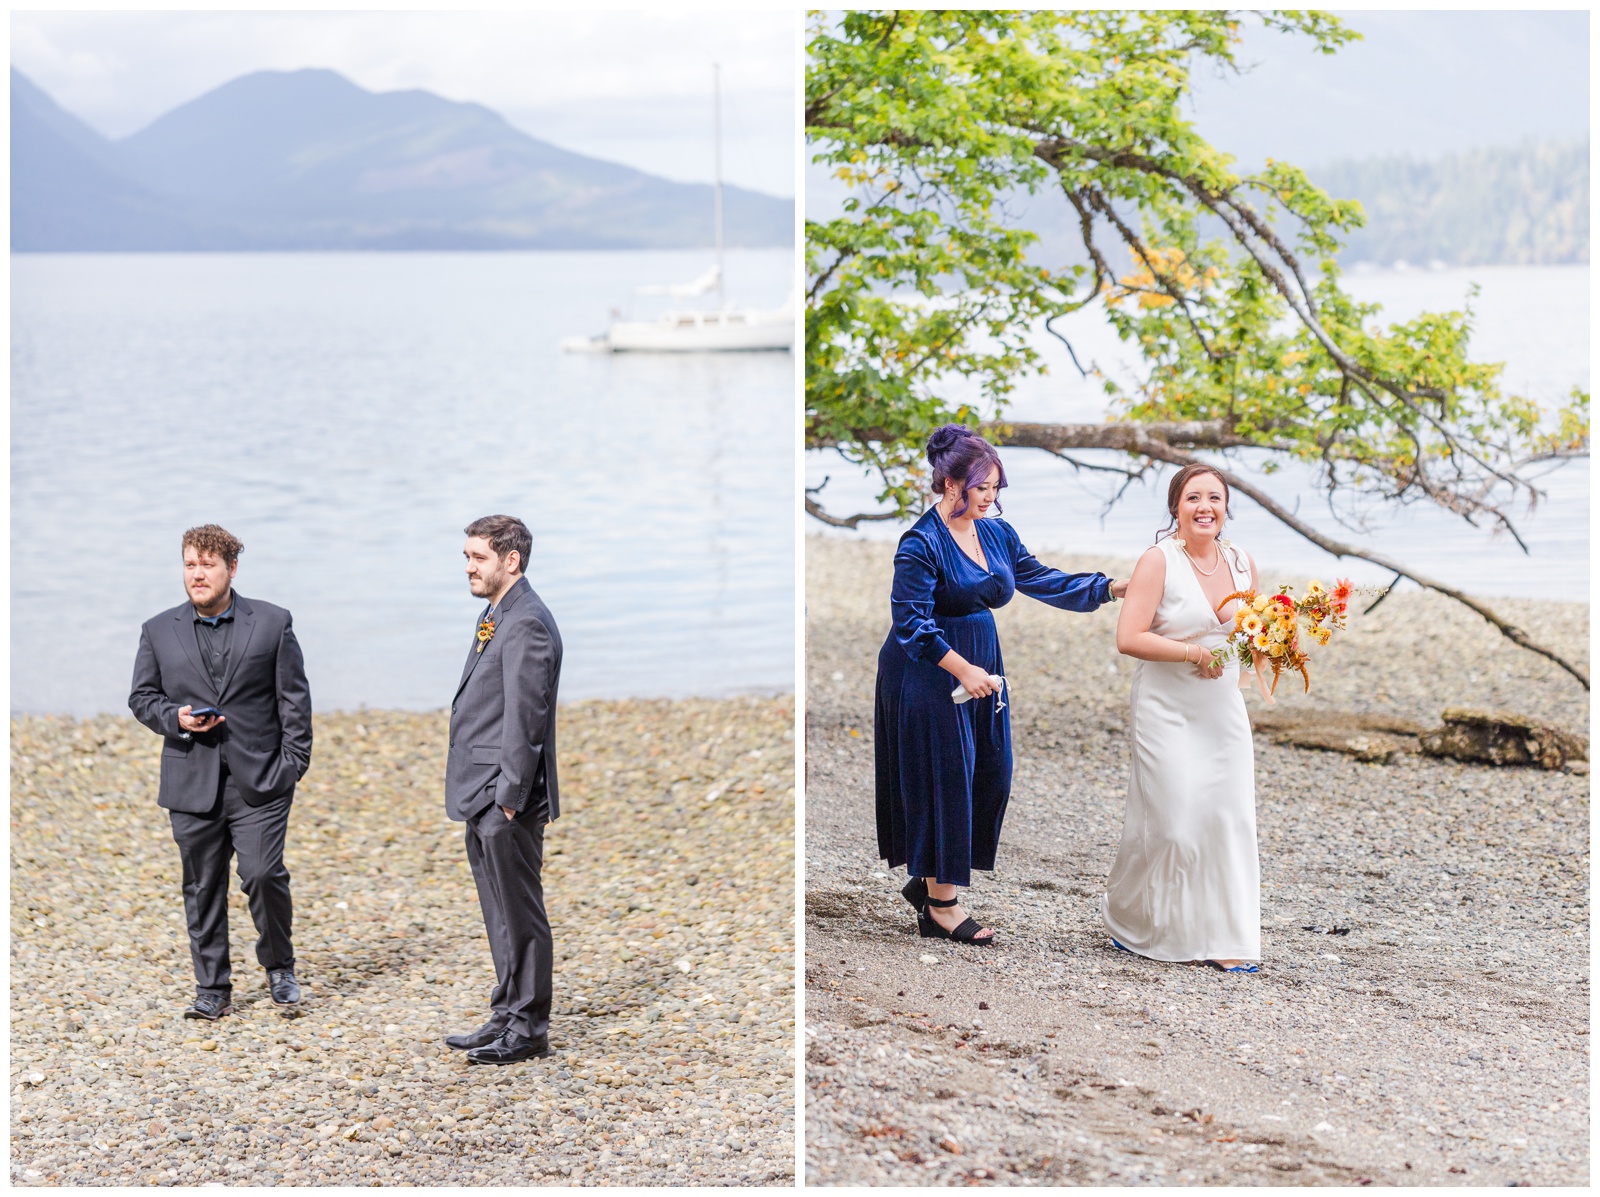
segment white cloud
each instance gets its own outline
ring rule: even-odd
[[[567,148],[687,181],[708,181],[711,174],[711,65],[722,64],[725,178],[772,194],[793,195],[797,15],[784,11],[562,12],[12,12],[11,62],[64,107],[110,137],[127,136],[165,112],[239,76],[260,69],[332,68],[371,91],[418,88],[492,108],[524,131]]]

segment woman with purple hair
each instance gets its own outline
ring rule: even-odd
[[[969,886],[971,869],[992,870],[1012,775],[1010,716],[1004,697],[1004,666],[991,610],[1007,604],[1016,590],[1061,609],[1088,612],[1123,595],[1127,585],[1099,573],[1065,574],[1035,560],[1006,521],[986,516],[1007,481],[996,449],[971,429],[953,424],[936,429],[926,448],[938,501],[899,539],[891,599],[893,627],[879,655],[875,705],[876,813],[880,854],[892,868],[905,863],[911,878],[901,892],[916,910],[921,936],[992,946],[994,933],[969,917],[958,903],[957,888]]]

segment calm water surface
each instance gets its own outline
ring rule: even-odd
[[[1270,476],[1259,473],[1248,455],[1235,464],[1329,537],[1378,551],[1442,581],[1479,594],[1589,600],[1589,462],[1566,463],[1539,480],[1547,495],[1534,511],[1517,508],[1515,521],[1531,552],[1524,554],[1509,537],[1475,528],[1424,503],[1396,511],[1379,507],[1340,514],[1356,526],[1335,519],[1308,471],[1293,464]],[[1494,267],[1430,272],[1374,272],[1347,276],[1347,287],[1357,298],[1382,303],[1385,319],[1406,319],[1426,310],[1461,310],[1471,284],[1478,284],[1472,352],[1476,360],[1505,362],[1504,389],[1559,404],[1573,386],[1589,387],[1589,270],[1585,267]],[[1009,486],[1001,495],[1006,514],[1029,547],[1136,558],[1166,521],[1165,490],[1170,471],[1154,482],[1134,483],[1110,513],[1101,515],[1118,486],[1106,474],[1081,473],[1038,450],[1003,450]],[[1349,558],[1339,562],[1239,495],[1231,535],[1269,566],[1383,584],[1393,575]],[[1106,399],[1099,383],[1082,381],[1058,344],[1043,344],[1052,373],[1023,383],[1006,414],[1022,421],[1094,422],[1105,418]],[[829,480],[821,496],[827,509],[840,515],[878,509],[870,480],[831,451],[807,453],[806,486]],[[1090,310],[1060,324],[1086,366],[1091,361],[1126,384],[1136,355]],[[904,529],[898,524],[863,525],[861,533],[827,531],[813,519],[807,533],[893,539]],[[1107,451],[1080,455],[1101,464],[1123,464],[1129,459]]]
[[[703,253],[125,255],[21,255],[11,258],[12,709],[23,711],[124,711],[140,622],[183,599],[178,544],[184,527],[217,521],[244,541],[237,589],[292,610],[318,708],[447,706],[480,610],[461,573],[462,526],[493,511],[520,515],[534,532],[530,579],[558,619],[565,643],[562,698],[705,695],[792,690],[794,671],[794,356],[780,354],[570,356],[556,350],[560,335],[597,332],[638,284],[683,281],[705,269]],[[790,252],[730,254],[731,300],[776,307],[792,285]]]

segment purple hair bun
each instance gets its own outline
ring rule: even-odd
[[[999,487],[1007,486],[1004,468],[995,447],[971,428],[958,424],[947,424],[935,430],[927,442],[926,455],[932,470],[932,486],[935,494],[943,495],[947,481],[956,481],[961,488],[962,495],[952,516],[959,519],[969,506],[966,493],[969,489],[986,481],[992,471],[997,471]],[[1002,510],[997,500],[995,507],[997,513]]]
[[[937,468],[938,463],[937,459],[964,440],[975,439],[982,441],[982,437],[967,426],[959,424],[947,424],[933,431],[927,443],[926,453],[929,463]]]

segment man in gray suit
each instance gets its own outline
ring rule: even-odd
[[[552,938],[544,906],[541,876],[544,826],[559,815],[555,733],[556,701],[562,658],[562,641],[550,612],[522,575],[532,546],[527,525],[512,516],[496,515],[476,520],[466,528],[466,571],[471,592],[489,603],[480,617],[451,709],[445,800],[449,819],[465,822],[466,851],[476,884],[497,977],[489,1020],[476,1031],[444,1040],[477,1064],[508,1064],[547,1054],[552,986]]]
[[[292,943],[292,902],[283,851],[294,788],[309,767],[312,744],[311,703],[303,662],[288,610],[236,594],[232,587],[242,544],[218,525],[203,525],[184,532],[182,547],[186,601],[143,624],[129,702],[136,719],[164,738],[157,805],[168,810],[183,869],[183,892],[197,992],[184,1017],[215,1020],[231,1011],[231,968],[228,939],[227,887],[230,858],[237,854],[239,875],[259,937],[256,957],[267,972],[271,1000],[282,1008],[300,1002]]]

